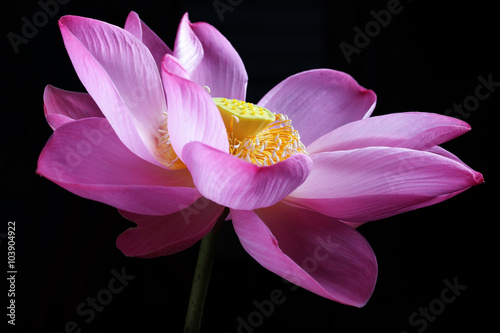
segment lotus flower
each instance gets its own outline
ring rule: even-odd
[[[243,248],[264,267],[300,286],[326,298],[357,307],[363,306],[372,294],[377,276],[376,258],[369,244],[355,228],[364,223],[441,202],[483,181],[482,175],[438,145],[468,131],[470,127],[463,121],[431,113],[410,112],[370,117],[376,103],[376,94],[360,86],[347,74],[327,69],[306,71],[287,78],[271,90],[256,104],[245,102],[247,75],[241,59],[227,39],[208,23],[191,23],[186,15],[182,18],[172,52],[132,11],[123,29],[94,19],[71,16],[61,18],[59,23],[66,48],[76,71],[88,94],[71,92],[48,86],[44,94],[44,105],[47,121],[55,131],[40,154],[37,173],[77,195],[116,207],[121,214],[137,224],[120,235],[116,243],[125,255],[147,258],[172,254],[190,247],[210,231],[226,207],[230,208],[232,223]]]

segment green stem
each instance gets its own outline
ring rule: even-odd
[[[191,292],[187,311],[184,329],[184,333],[198,333],[200,329],[204,306],[212,268],[215,256],[217,233],[218,229],[229,213],[229,208],[225,207],[223,214],[219,218],[211,232],[202,239],[199,251],[197,263],[193,280]]]

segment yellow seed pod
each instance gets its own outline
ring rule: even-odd
[[[229,136],[241,141],[246,137],[254,136],[275,120],[275,115],[267,109],[256,105],[235,99],[217,98],[212,98],[219,109],[225,125],[229,132]]]

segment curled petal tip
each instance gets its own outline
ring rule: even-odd
[[[484,179],[483,175],[482,174],[478,172],[474,172],[474,179],[476,183],[476,184],[480,184],[485,182]]]

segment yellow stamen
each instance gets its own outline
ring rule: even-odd
[[[185,164],[181,161],[173,149],[171,145],[170,138],[168,131],[168,113],[163,113],[165,117],[164,121],[160,127],[159,131],[160,135],[156,138],[157,144],[157,159],[165,166],[169,169],[173,170],[186,168]]]
[[[230,154],[259,166],[266,166],[274,164],[284,160],[293,155],[301,153],[307,154],[305,147],[300,140],[299,132],[295,130],[291,124],[291,120],[285,115],[276,115],[266,109],[253,104],[235,100],[228,100],[224,98],[213,98],[220,111],[228,132],[228,137],[230,145]]]

